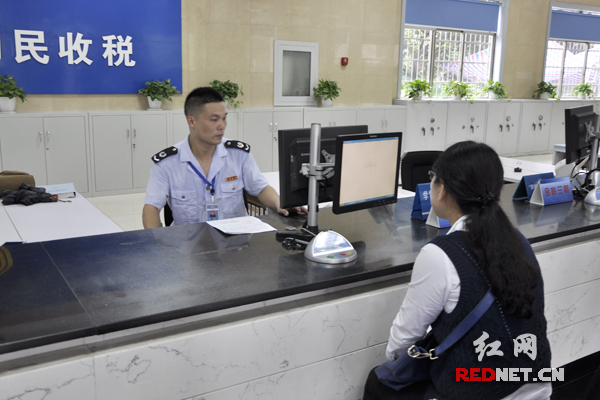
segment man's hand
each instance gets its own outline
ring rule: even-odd
[[[277,206],[277,211],[278,213],[287,217],[291,213],[303,214],[307,214],[308,212],[306,208],[304,207],[294,207],[286,209],[282,209],[278,207]]]

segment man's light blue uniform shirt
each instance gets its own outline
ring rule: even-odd
[[[187,162],[191,162],[200,173],[205,174],[192,152],[187,138],[174,146],[179,150],[176,154],[169,156],[154,164],[151,169],[149,182],[146,191],[145,202],[161,210],[168,201],[172,211],[174,220],[173,225],[202,222],[206,222],[206,204],[212,203],[212,197],[207,185],[196,173]],[[205,177],[210,183],[215,177],[215,202],[219,204],[219,219],[238,217],[247,215],[244,205],[243,196],[243,190],[254,196],[258,195],[268,184],[250,153],[238,148],[226,148],[224,144],[229,140],[223,137],[222,142],[217,146],[210,165],[209,176]]]

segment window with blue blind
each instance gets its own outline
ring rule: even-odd
[[[589,85],[595,96],[600,95],[600,10],[568,9],[557,7],[553,7],[551,16],[550,29],[545,62],[544,81],[554,84],[560,97],[568,98],[577,97],[577,89],[583,84]]]
[[[405,21],[402,61],[401,81],[405,83],[417,80],[426,80],[431,86],[434,97],[444,96],[444,88],[450,81],[460,81],[468,83],[471,87],[473,94],[479,94],[481,89],[492,76],[495,41],[500,8],[500,2],[473,0],[406,0]]]

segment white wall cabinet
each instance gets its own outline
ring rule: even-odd
[[[143,114],[92,115],[91,120],[94,151],[95,191],[100,192],[139,188],[146,188],[152,164],[151,157],[161,150],[167,147],[168,130],[166,113],[148,112]]]
[[[470,140],[480,142],[484,141],[486,122],[487,102],[479,102],[453,101],[448,103],[448,111],[445,148],[453,144],[461,141]]]
[[[531,101],[523,101],[522,105],[520,129],[519,130],[519,141],[517,151],[519,153],[535,153],[546,152],[548,148],[552,110],[552,103],[544,101],[535,100]]]
[[[303,116],[302,109],[288,109],[284,110],[250,110],[242,112],[242,119],[243,137],[240,139],[251,145],[251,152],[258,165],[261,172],[267,172],[278,171],[279,160],[278,157],[278,131],[281,129],[294,129],[303,127]]]
[[[185,139],[189,134],[189,127],[183,111],[172,112],[172,129],[173,137],[169,138],[170,144],[175,144]],[[236,110],[232,110],[228,109],[227,122],[227,126],[225,132],[225,136],[229,139],[238,140],[238,125],[239,112]]]
[[[486,128],[485,142],[501,155],[510,155],[517,153],[517,148],[519,133],[519,127],[521,111],[521,102],[511,101],[495,101],[488,103],[487,119]]]
[[[322,127],[345,126],[348,125],[356,125],[358,118],[358,110],[354,108],[319,108],[315,109],[311,108],[304,109],[303,127],[310,128],[312,123],[320,123]]]
[[[370,133],[401,132],[405,135],[406,127],[406,108],[395,106],[390,107],[361,108],[360,119],[360,125],[368,125],[368,129]]]
[[[448,102],[414,102],[410,101],[408,105],[407,116],[407,127],[406,132],[403,136],[403,153],[412,151],[427,150],[443,150],[445,145]]]
[[[2,169],[24,171],[34,176],[37,185],[68,183],[73,182],[78,193],[87,194],[90,190],[89,186],[86,115],[36,117],[19,115],[0,118],[0,147],[2,155]]]

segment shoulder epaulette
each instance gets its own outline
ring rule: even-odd
[[[224,144],[225,147],[230,148],[234,148],[239,149],[245,151],[249,153],[250,151],[250,145],[244,142],[235,140],[227,140]]]
[[[178,151],[176,147],[172,146],[168,148],[167,148],[152,156],[152,161],[154,161],[154,163],[157,163],[171,155],[177,154]]]

